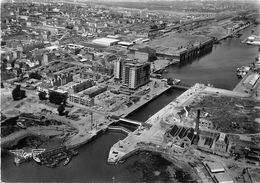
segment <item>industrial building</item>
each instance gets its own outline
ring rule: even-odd
[[[199,56],[212,50],[213,44],[213,39],[205,36],[175,33],[170,33],[164,35],[157,39],[155,39],[145,44],[134,46],[134,49],[139,49],[147,46],[156,50],[156,56],[161,57],[165,57],[171,59],[177,60],[181,62],[194,59],[195,58]]]
[[[102,46],[108,46],[106,47],[112,46],[117,44],[120,40],[116,39],[108,38],[99,38],[95,39],[91,42]]]
[[[123,81],[123,85],[128,87],[130,89],[135,89],[149,82],[150,80],[150,63],[125,63],[123,67],[123,73],[122,77]]]

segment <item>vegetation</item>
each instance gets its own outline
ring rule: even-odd
[[[213,122],[214,127],[218,130],[222,132],[229,133],[258,133],[260,130],[260,124],[254,121],[256,118],[260,118],[260,113],[256,106],[260,106],[260,102],[255,101],[247,98],[243,98],[223,96],[205,96],[200,100],[191,104],[191,108],[204,108],[205,112],[207,112],[211,115],[207,119]]]
[[[62,103],[64,103],[66,106],[66,101],[68,96],[66,95],[68,94],[63,94],[53,91],[52,90],[49,94],[49,101],[52,103],[59,105]]]
[[[26,93],[23,89],[22,91],[20,87],[22,86],[18,85],[16,87],[12,92],[12,96],[14,100],[18,100],[22,99],[26,97]]]
[[[42,91],[38,93],[39,99],[42,100],[46,100],[47,98],[46,97],[47,93],[44,91]]]

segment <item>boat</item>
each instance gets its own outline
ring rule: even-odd
[[[179,84],[181,80],[179,79],[174,79],[173,81],[173,85],[175,85]]]
[[[71,161],[71,157],[67,157],[64,163],[64,167],[65,166]]]
[[[73,155],[73,156],[77,156],[78,155],[78,151],[73,150],[71,151]]]
[[[176,85],[180,83],[182,81],[180,79],[176,79],[168,78],[167,80],[167,84],[170,85]]]
[[[249,72],[250,68],[249,66],[243,66],[239,68],[237,68],[237,77],[240,78],[244,77],[248,72]]]
[[[18,127],[19,126],[21,128],[26,129],[26,126],[21,122],[18,122],[16,123]]]
[[[15,165],[18,165],[22,163],[27,161],[27,159],[17,156],[14,158],[14,161]]]
[[[32,154],[33,160],[37,162],[37,163],[41,163],[41,158],[40,160],[39,155],[45,151],[45,149],[32,149]]]

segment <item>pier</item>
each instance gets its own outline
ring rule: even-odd
[[[218,95],[218,96],[241,97],[247,98],[249,94],[234,92],[227,90],[210,87],[202,84],[195,84],[176,99],[171,102],[166,106],[149,118],[144,124],[148,124],[151,126],[149,128],[141,127],[132,133],[129,134],[125,139],[120,141],[112,146],[110,150],[109,156],[107,161],[110,163],[115,163],[119,162],[128,157],[140,151],[149,151],[159,153],[166,156],[169,159],[173,159],[177,157],[180,161],[186,162],[189,160],[185,159],[185,155],[189,156],[188,149],[191,148],[191,140],[186,139],[185,143],[188,142],[185,146],[181,146],[181,141],[170,140],[175,137],[167,137],[168,132],[172,129],[174,125],[180,126],[184,129],[190,129],[190,133],[194,135],[197,134],[194,131],[196,124],[192,120],[189,115],[183,115],[186,117],[179,117],[180,110],[192,104],[194,100],[198,100],[201,96],[208,95],[213,96]],[[212,129],[202,128],[200,129],[206,132],[211,132],[218,133],[220,132]]]
[[[176,123],[181,123],[177,118],[178,108],[185,106],[187,102],[191,102],[191,99],[199,93],[207,88],[203,85],[197,84],[192,87],[181,95],[175,100],[170,103],[155,114],[144,123],[151,126],[148,128],[139,128],[135,131],[127,136],[124,140],[120,141],[112,146],[110,150],[108,159],[108,163],[116,163],[130,156],[139,151],[150,151],[160,153],[169,154],[166,156],[177,155],[181,152],[182,148],[174,147],[169,147],[167,143],[165,143],[164,138],[167,128],[168,128]],[[165,119],[164,123],[161,119]],[[170,115],[171,120],[168,119]]]

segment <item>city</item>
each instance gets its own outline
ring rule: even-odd
[[[72,1],[32,0],[4,0],[1,5],[1,181],[8,182],[167,182],[231,182],[260,182],[260,13],[260,4],[256,1],[234,1],[230,0],[214,1],[209,0],[171,1],[92,1],[76,0]]]

